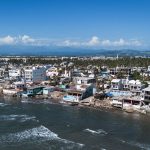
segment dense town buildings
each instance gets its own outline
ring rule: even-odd
[[[149,90],[150,80],[150,66],[149,59],[145,58],[146,60],[145,66],[134,66],[133,64],[128,66],[120,65],[121,61],[125,61],[122,59],[127,59],[132,60],[133,58],[119,58],[113,57],[111,58],[101,57],[43,57],[39,58],[35,57],[30,58],[24,57],[5,57],[7,58],[1,57],[0,70],[0,82],[1,92],[6,95],[21,96],[26,97],[39,95],[48,96],[46,97],[52,96],[54,92],[59,91],[62,95],[61,100],[64,102],[76,103],[83,102],[85,101],[83,100],[89,97],[94,96],[99,99],[109,99],[109,102],[114,106],[120,107],[123,109],[138,109],[146,109],[146,112],[150,110],[149,106],[150,102],[149,98],[150,98]],[[106,64],[104,66],[104,61],[108,62],[110,61],[117,65],[113,67]],[[140,58],[135,58],[134,62],[135,60]]]

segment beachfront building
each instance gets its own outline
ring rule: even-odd
[[[128,97],[131,96],[132,96],[132,92],[128,91],[115,90],[113,90],[109,92],[108,91],[107,95],[113,97],[118,97],[127,96],[125,97],[129,96]]]
[[[145,85],[140,82],[142,81],[136,80],[130,80],[128,84],[129,84],[129,90],[135,95],[140,95],[142,90],[143,88],[144,90]]]
[[[150,86],[148,86],[148,87],[143,89],[142,92],[142,97],[144,101],[150,103]]]
[[[47,87],[43,88],[43,95],[50,95],[52,91],[53,93],[55,89],[55,87],[53,86],[49,86],[51,87]]]
[[[112,90],[106,94],[108,94],[108,96],[116,97],[129,96],[133,95],[132,94],[132,93],[129,89],[129,80],[127,79],[113,79],[111,82],[111,88]]]
[[[11,85],[9,82],[6,84],[5,85],[3,88],[3,91],[2,91],[4,95],[8,95],[15,96],[19,95],[25,90],[26,86],[27,85],[23,82],[17,81],[19,82],[13,82]]]
[[[127,111],[132,112],[135,110],[140,110],[140,109],[142,105],[141,97],[125,97],[127,98],[123,98],[122,106],[122,110],[123,109]]]
[[[43,89],[46,87],[42,86],[36,86],[28,88],[27,89],[26,93],[24,93],[23,92],[22,97],[33,97],[37,95],[42,95],[43,93]]]
[[[129,89],[129,80],[127,79],[122,79],[123,90],[126,91],[130,90]]]
[[[46,80],[46,68],[43,66],[35,66],[33,67],[28,67],[24,69],[25,75],[26,82],[27,81],[31,82],[30,81],[35,83],[39,83],[45,80]]]
[[[120,96],[118,97],[114,97],[111,103],[112,105],[112,106],[121,108],[125,110],[133,109],[134,110],[140,109],[140,108],[142,104],[141,98],[139,97],[128,97],[124,96],[126,97],[122,96],[123,97]]]
[[[84,99],[94,95],[96,93],[96,89],[94,85],[77,85],[73,88],[71,88],[66,90],[67,94],[67,95],[64,96],[63,99],[64,102],[78,102]]]
[[[120,95],[127,96],[132,96],[130,95],[136,96],[140,96],[141,94],[142,89],[146,86],[139,81],[140,80],[136,80],[120,79],[113,79],[111,82],[111,87],[112,91],[110,93],[114,96],[122,96]]]
[[[19,82],[13,82],[11,86],[13,88],[19,91],[19,90],[23,90],[27,87],[26,86],[24,82],[17,81]]]
[[[70,86],[70,88],[66,90],[67,94],[67,95],[64,96],[63,99],[64,102],[79,102],[79,101],[94,95],[96,92],[95,84],[95,80],[94,78],[86,77],[74,77],[73,80],[74,85],[72,86]]]

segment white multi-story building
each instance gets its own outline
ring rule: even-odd
[[[46,68],[42,66],[37,66],[39,67],[28,67],[24,69],[25,77],[26,81],[39,82],[46,80]]]
[[[150,66],[148,66],[148,70],[150,73]]]
[[[122,89],[122,80],[120,79],[113,79],[111,82],[111,88],[114,90],[118,90]]]
[[[32,81],[33,77],[32,73],[33,75],[33,71],[32,67],[28,67],[24,69],[25,80],[26,79],[28,81]]]
[[[47,77],[51,77],[59,75],[58,74],[58,69],[55,67],[49,67],[51,68],[47,69],[46,74]]]
[[[148,86],[148,87],[142,90],[142,96],[144,101],[150,103],[150,86]]]
[[[21,76],[21,70],[19,69],[13,69],[9,70],[9,77],[12,78],[17,78]]]
[[[130,80],[129,83],[129,89],[132,93],[136,95],[140,95],[142,90],[145,86],[145,85],[140,82],[142,81],[136,80]]]

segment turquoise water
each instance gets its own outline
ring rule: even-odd
[[[0,150],[63,150],[106,150],[139,150],[141,149],[146,150],[150,149],[150,116],[148,116],[137,114],[129,114],[124,112],[118,111],[112,111],[88,109],[55,104],[47,101],[25,101],[21,102],[15,101],[16,102],[4,101],[1,97],[0,106]]]

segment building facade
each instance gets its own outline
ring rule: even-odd
[[[25,77],[26,81],[38,82],[37,83],[44,81],[45,79],[46,81],[46,68],[42,66],[43,67],[31,67],[24,69]]]

